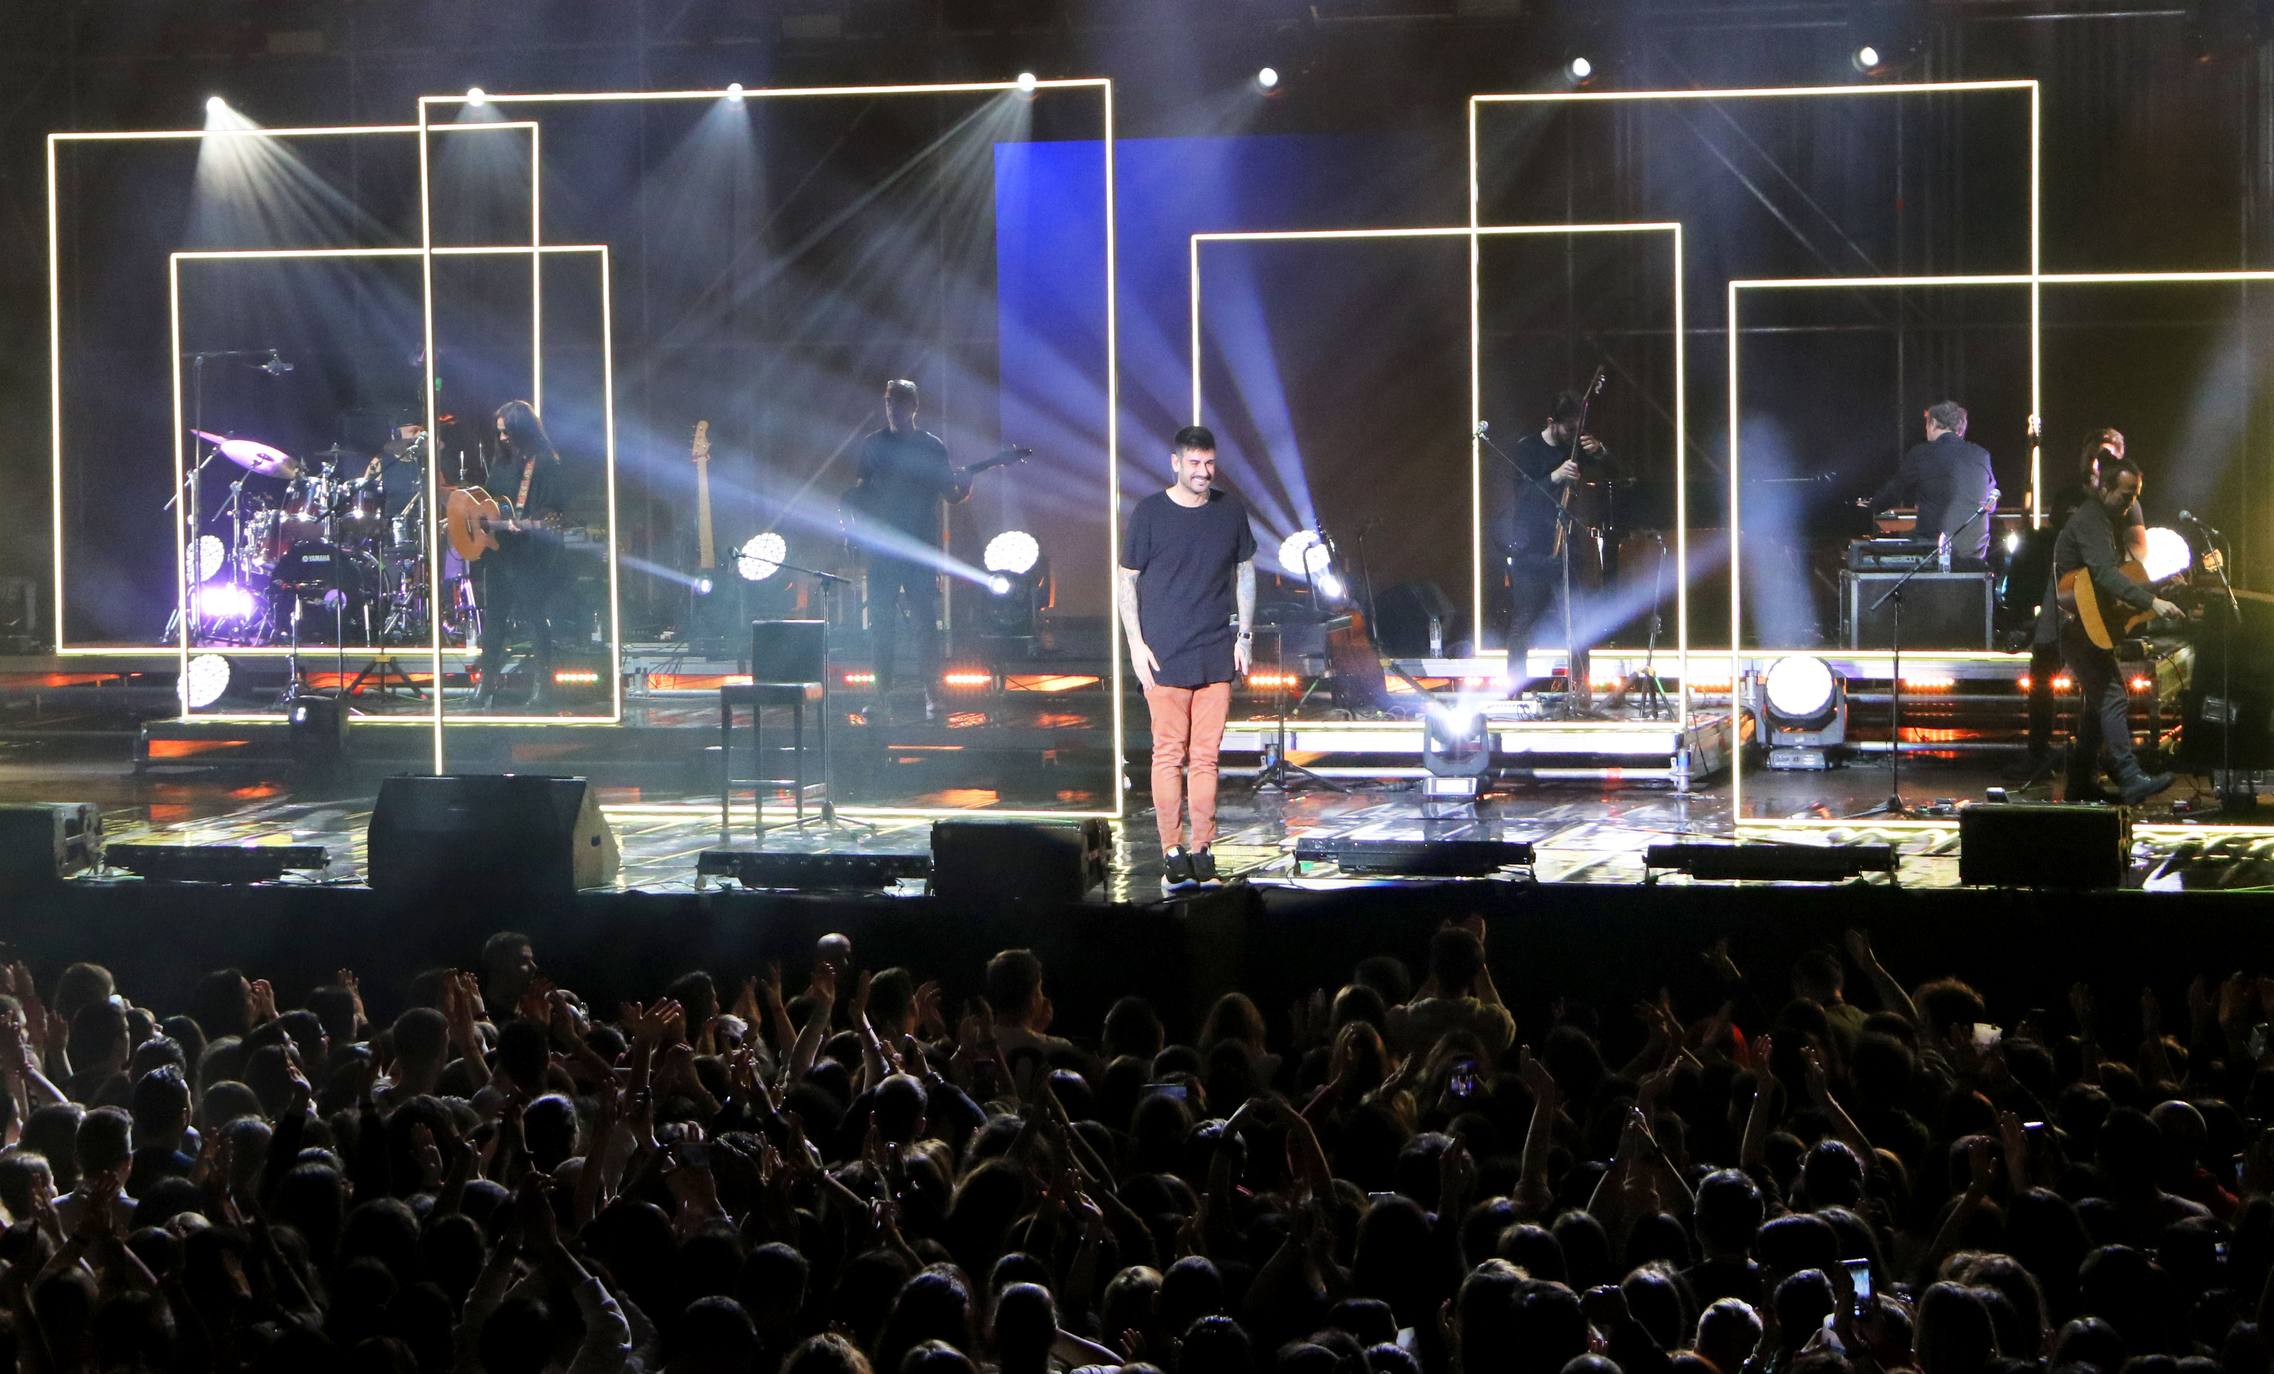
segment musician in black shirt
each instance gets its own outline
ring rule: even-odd
[[[903,599],[911,620],[927,718],[936,713],[933,690],[941,664],[939,570],[935,562],[916,556],[918,546],[936,550],[941,542],[942,505],[960,503],[970,496],[969,478],[953,466],[944,442],[915,425],[921,397],[915,382],[896,378],[885,385],[886,426],[865,436],[858,449],[858,481],[846,501],[876,532],[867,542],[867,601],[878,697],[888,697],[898,684],[894,628]]]
[[[2166,790],[2174,780],[2170,773],[2148,776],[2138,763],[2130,734],[2128,690],[2115,653],[2092,643],[2080,618],[2073,611],[2066,613],[2061,633],[2062,654],[2080,696],[2068,767],[2065,801],[2110,800],[2098,786],[2098,761],[2104,753],[2119,791],[2114,799],[2133,805]],[[2094,499],[2080,504],[2060,533],[2054,548],[2054,580],[2075,571],[2089,578],[2100,605],[2112,612],[2124,606],[2170,619],[2183,615],[2180,606],[2156,596],[2151,588],[2127,577],[2118,569],[2126,556],[2119,543],[2119,523],[2136,504],[2142,483],[2139,467],[2127,458],[2104,461]]]
[[[504,656],[512,627],[528,635],[532,643],[533,690],[526,705],[534,712],[552,708],[553,610],[561,576],[559,522],[567,501],[560,458],[534,408],[527,401],[512,400],[500,407],[495,415],[499,447],[486,475],[486,490],[507,507],[511,525],[492,525],[499,547],[480,561],[481,651],[477,709],[493,706],[501,683]]]
[[[1927,541],[1945,534],[1953,535],[1952,558],[1979,566],[1986,565],[1992,522],[1976,513],[1994,507],[1998,491],[1990,453],[1964,438],[1969,417],[1964,407],[1947,399],[1928,408],[1924,414],[1925,441],[1905,452],[1896,473],[1872,495],[1856,501],[1863,509],[1885,509],[1908,500],[1917,506],[1914,537]]]
[[[2039,590],[2038,612],[2032,632],[2028,708],[2027,757],[2006,771],[2007,780],[2031,787],[2050,779],[2054,770],[2052,734],[2056,709],[2055,680],[2062,665],[2061,638],[2062,619],[2052,576],[2052,548],[2072,515],[2082,505],[2097,499],[2102,464],[2126,457],[2125,435],[2113,428],[2101,428],[2087,437],[2079,457],[2075,480],[2052,489],[2045,500],[2046,525],[2030,533],[2005,575],[2014,587],[2034,586]],[[2144,541],[2144,520],[2136,501],[2118,520],[2119,543],[2136,558]]]
[[[1577,433],[1583,410],[1576,394],[1560,392],[1542,428],[1518,441],[1508,456],[1519,472],[1512,475],[1514,497],[1505,559],[1510,595],[1505,641],[1509,696],[1518,695],[1529,682],[1527,652],[1536,642],[1562,644],[1565,637],[1565,564],[1556,550],[1556,529],[1564,514],[1564,495],[1582,480],[1581,458],[1592,464],[1610,462],[1610,452],[1596,437]],[[1571,607],[1574,634],[1582,643],[1566,646],[1572,654],[1571,681],[1576,685],[1586,683],[1585,627],[1578,624],[1579,607]]]

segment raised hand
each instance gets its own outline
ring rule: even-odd
[[[866,1019],[870,998],[873,974],[864,970],[857,975],[856,983],[848,1004],[848,1016],[856,1025]]]
[[[835,1006],[838,990],[838,971],[832,963],[825,961],[816,965],[809,979],[807,993],[821,1005],[827,1007]]]
[[[353,1018],[358,1027],[368,1024],[367,1011],[361,994],[359,977],[351,968],[339,968],[334,975],[338,986],[345,990],[350,998]]]
[[[274,989],[267,979],[255,979],[250,984],[253,1018],[256,1025],[276,1019],[279,1014]]]
[[[936,1038],[946,1035],[948,1029],[942,1009],[942,992],[937,981],[926,981],[918,986],[914,995],[914,1006],[919,1032]]]

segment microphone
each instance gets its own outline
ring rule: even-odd
[[[2205,533],[2214,537],[2220,537],[2220,532],[2187,510],[2181,510],[2177,516],[2180,521],[2194,525]]]
[[[269,350],[267,362],[258,365],[258,369],[272,376],[281,376],[294,370],[294,365],[283,360],[277,350]]]
[[[1487,437],[1490,427],[1488,421],[1480,421],[1476,426],[1474,432],[1474,436],[1481,439]]]

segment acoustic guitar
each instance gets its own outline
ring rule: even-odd
[[[481,486],[451,488],[447,495],[442,521],[446,537],[453,551],[469,566],[477,562],[484,554],[500,547],[496,534],[500,530],[517,532],[560,531],[563,522],[555,514],[535,519],[516,519],[511,502],[493,497]]]
[[[2074,614],[2092,645],[2112,652],[2120,641],[2131,638],[2156,617],[2152,610],[2140,610],[2119,602],[2104,607],[2087,568],[2077,568],[2061,575],[2057,583],[2057,600],[2064,611]],[[2148,587],[2161,597],[2166,589],[2187,581],[2187,569],[2158,581],[2152,581],[2140,560],[2134,556],[2118,565],[2118,572],[2134,584]],[[2223,564],[2218,549],[2205,552],[2200,562],[2205,572],[2217,572]]]

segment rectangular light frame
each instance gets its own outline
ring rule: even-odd
[[[1988,92],[2027,92],[2029,107],[2029,275],[2033,282],[2041,274],[2042,180],[2042,88],[2035,78],[2016,79],[1781,87],[1484,93],[1472,95],[1468,103],[1468,191],[1470,227],[1478,227],[1481,211],[1479,112],[1484,105],[1529,105],[1840,98]],[[1686,570],[1688,532],[1686,446],[1676,452],[1676,518],[1679,565]],[[1481,266],[1472,246],[1471,283],[1472,333],[1479,329]],[[1677,638],[1688,643],[1686,594],[1677,599]],[[1475,618],[1481,623],[1483,607],[1481,559],[1472,593]],[[2033,443],[2030,458],[2031,490],[2038,488],[2039,452]],[[2033,283],[2030,304],[2033,337],[2039,325],[2039,297]],[[1481,445],[1472,440],[1472,465],[1481,468]],[[1481,377],[1472,377],[1472,392],[1481,392]]]
[[[621,723],[623,706],[622,663],[616,520],[611,258],[607,245],[447,246],[425,250],[413,247],[295,249],[178,250],[169,256],[169,305],[173,419],[173,461],[176,490],[184,489],[187,479],[181,372],[180,270],[183,262],[265,260],[302,261],[527,255],[538,265],[551,254],[596,255],[600,273],[604,436],[604,486],[607,493],[611,708],[606,716],[492,716],[450,719],[444,709],[442,660],[475,658],[480,651],[442,645],[440,616],[431,616],[431,644],[423,651],[377,646],[352,649],[352,656],[364,660],[425,659],[434,674],[433,710],[425,716],[373,716],[360,723],[375,726],[417,725],[434,731],[435,770],[441,773],[445,754],[441,732],[448,726],[591,726]],[[296,651],[288,646],[192,646],[184,633],[171,649],[183,681],[193,652],[238,657],[288,657]],[[191,591],[187,575],[187,526],[175,519],[177,610],[180,625],[187,626]],[[282,712],[192,712],[185,701],[178,720],[220,723],[278,723],[287,719]],[[440,510],[439,467],[434,445],[429,445],[426,479],[427,509]],[[429,606],[441,606],[441,559],[429,558]],[[532,335],[532,356],[542,356],[543,339]]]
[[[1108,586],[1118,562],[1119,496],[1118,292],[1114,86],[1110,77],[1047,80],[797,87],[761,87],[635,91],[485,93],[481,102],[492,107],[709,101],[732,98],[744,101],[811,98],[1021,94],[1051,90],[1095,89],[1102,97],[1103,115],[1105,257]],[[425,387],[431,432],[435,409],[432,258],[441,251],[433,244],[428,132],[488,125],[434,125],[430,114],[437,108],[474,104],[466,94],[420,96],[417,107],[423,300],[426,368]],[[1126,775],[1121,626],[1108,607],[1109,655],[1112,662],[1112,806],[1108,810],[1058,810],[1046,814],[1061,819],[1119,819],[1125,814]],[[1017,814],[1005,811],[919,807],[870,810],[869,814],[945,817]],[[611,542],[615,536],[612,456],[609,490]],[[436,732],[436,769],[441,772],[442,740]],[[622,688],[620,671],[614,687],[619,714]],[[611,605],[616,568],[611,552]],[[533,218],[532,244],[539,242]]]
[[[1660,232],[1670,236],[1673,268],[1674,434],[1678,474],[1687,441],[1685,274],[1682,225],[1674,221],[1632,222],[1368,229],[1218,232],[1192,234],[1189,245],[1189,313],[1193,424],[1203,424],[1201,345],[1201,250],[1203,243],[1460,238],[1470,240],[1471,304],[1469,350],[1472,413],[1471,426],[1472,640],[1480,652],[1485,629],[1482,590],[1484,557],[1482,445],[1473,433],[1481,419],[1481,316],[1477,306],[1477,273],[1482,239],[1502,237],[1566,237]],[[1686,529],[1677,537],[1677,656],[1680,666],[1678,718],[1687,724],[1690,716]]]
[[[374,135],[412,136],[421,132],[418,124],[387,124],[256,128],[72,131],[51,131],[46,138],[46,206],[48,273],[51,481],[51,573],[55,612],[55,654],[59,657],[126,657],[173,654],[176,647],[165,644],[73,645],[66,640],[63,489],[63,426],[61,336],[59,145],[66,143],[179,142],[218,138],[321,138]],[[533,120],[483,122],[445,126],[441,132],[526,131],[530,137],[531,247],[539,242],[540,125]],[[283,656],[291,651],[253,648],[232,656]]]
[[[2043,523],[2038,454],[2040,450],[2042,323],[2039,306],[2043,287],[2083,286],[2274,283],[2274,269],[2196,271],[2140,271],[1835,278],[1732,279],[1727,286],[1727,324],[1731,537],[1730,635],[1732,720],[1741,720],[1742,660],[1773,655],[1773,651],[1742,649],[1740,637],[1741,523],[1737,517],[1740,492],[1740,292],[1745,291],[1808,291],[1964,287],[2030,287],[2031,475],[2033,522]],[[1743,817],[1742,810],[1742,744],[1731,753],[1731,802],[1733,825],[1739,829],[1815,831],[1857,828],[1893,828],[1883,817],[1865,821]],[[1914,829],[1956,832],[1957,821],[1932,820],[1903,823]],[[2228,828],[2239,834],[2274,837],[2274,826]],[[1975,657],[1921,650],[1920,659]],[[2181,827],[2187,834],[2198,834],[2194,827]]]

